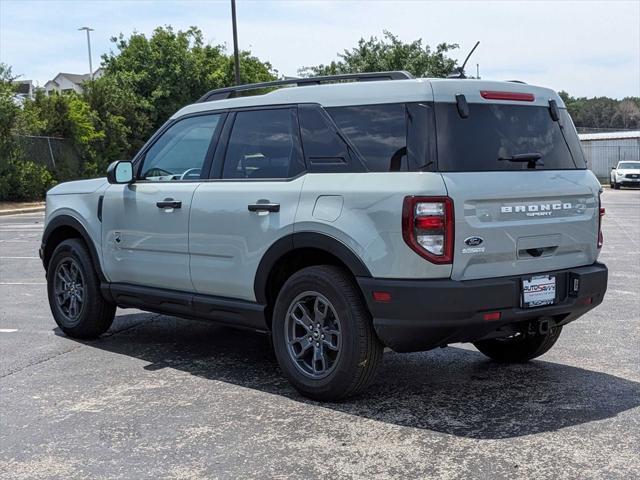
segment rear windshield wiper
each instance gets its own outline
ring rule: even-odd
[[[528,168],[533,169],[538,165],[544,165],[544,162],[539,161],[542,159],[542,154],[538,153],[526,153],[522,154],[519,154],[506,157],[499,157],[497,161],[506,161],[518,163],[522,163],[526,162]]]

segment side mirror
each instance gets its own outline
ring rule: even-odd
[[[611,168],[612,170],[616,170],[616,166],[612,166]]]
[[[108,166],[107,171],[107,179],[110,184],[129,184],[134,181],[133,174],[133,167],[131,161],[114,161]]]

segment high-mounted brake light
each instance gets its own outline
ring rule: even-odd
[[[493,100],[523,101],[532,102],[535,100],[535,96],[530,93],[507,92],[499,91],[487,91],[483,90],[479,92],[484,99]]]
[[[410,248],[424,258],[433,263],[440,264],[447,264],[452,263],[453,257],[454,227],[454,219],[453,200],[448,197],[425,197],[409,196],[404,199],[402,223],[403,238]]]
[[[602,248],[603,244],[602,221],[603,216],[604,218],[605,212],[605,208],[601,206],[601,198],[599,193],[598,202],[599,211],[598,226],[598,234],[597,247],[598,249]]]

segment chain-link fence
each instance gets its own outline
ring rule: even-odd
[[[583,149],[588,168],[591,169],[598,178],[609,178],[610,172],[612,167],[616,166],[619,161],[640,161],[640,145],[614,146],[616,145],[599,145],[588,142],[582,142],[582,149]]]
[[[79,178],[82,172],[83,160],[81,156],[70,139],[56,137],[40,136],[30,136],[22,135],[17,137],[21,159],[27,161],[46,166],[54,175],[58,181],[62,181]]]

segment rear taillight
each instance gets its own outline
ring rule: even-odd
[[[405,198],[403,208],[402,228],[404,241],[419,255],[433,263],[440,264],[451,263],[453,259],[454,225],[453,201],[448,197],[424,197],[410,196]]]
[[[603,216],[604,218],[605,212],[605,208],[601,206],[601,199],[599,194],[598,201],[599,210],[598,227],[598,233],[597,248],[600,249],[603,245],[602,220]]]

